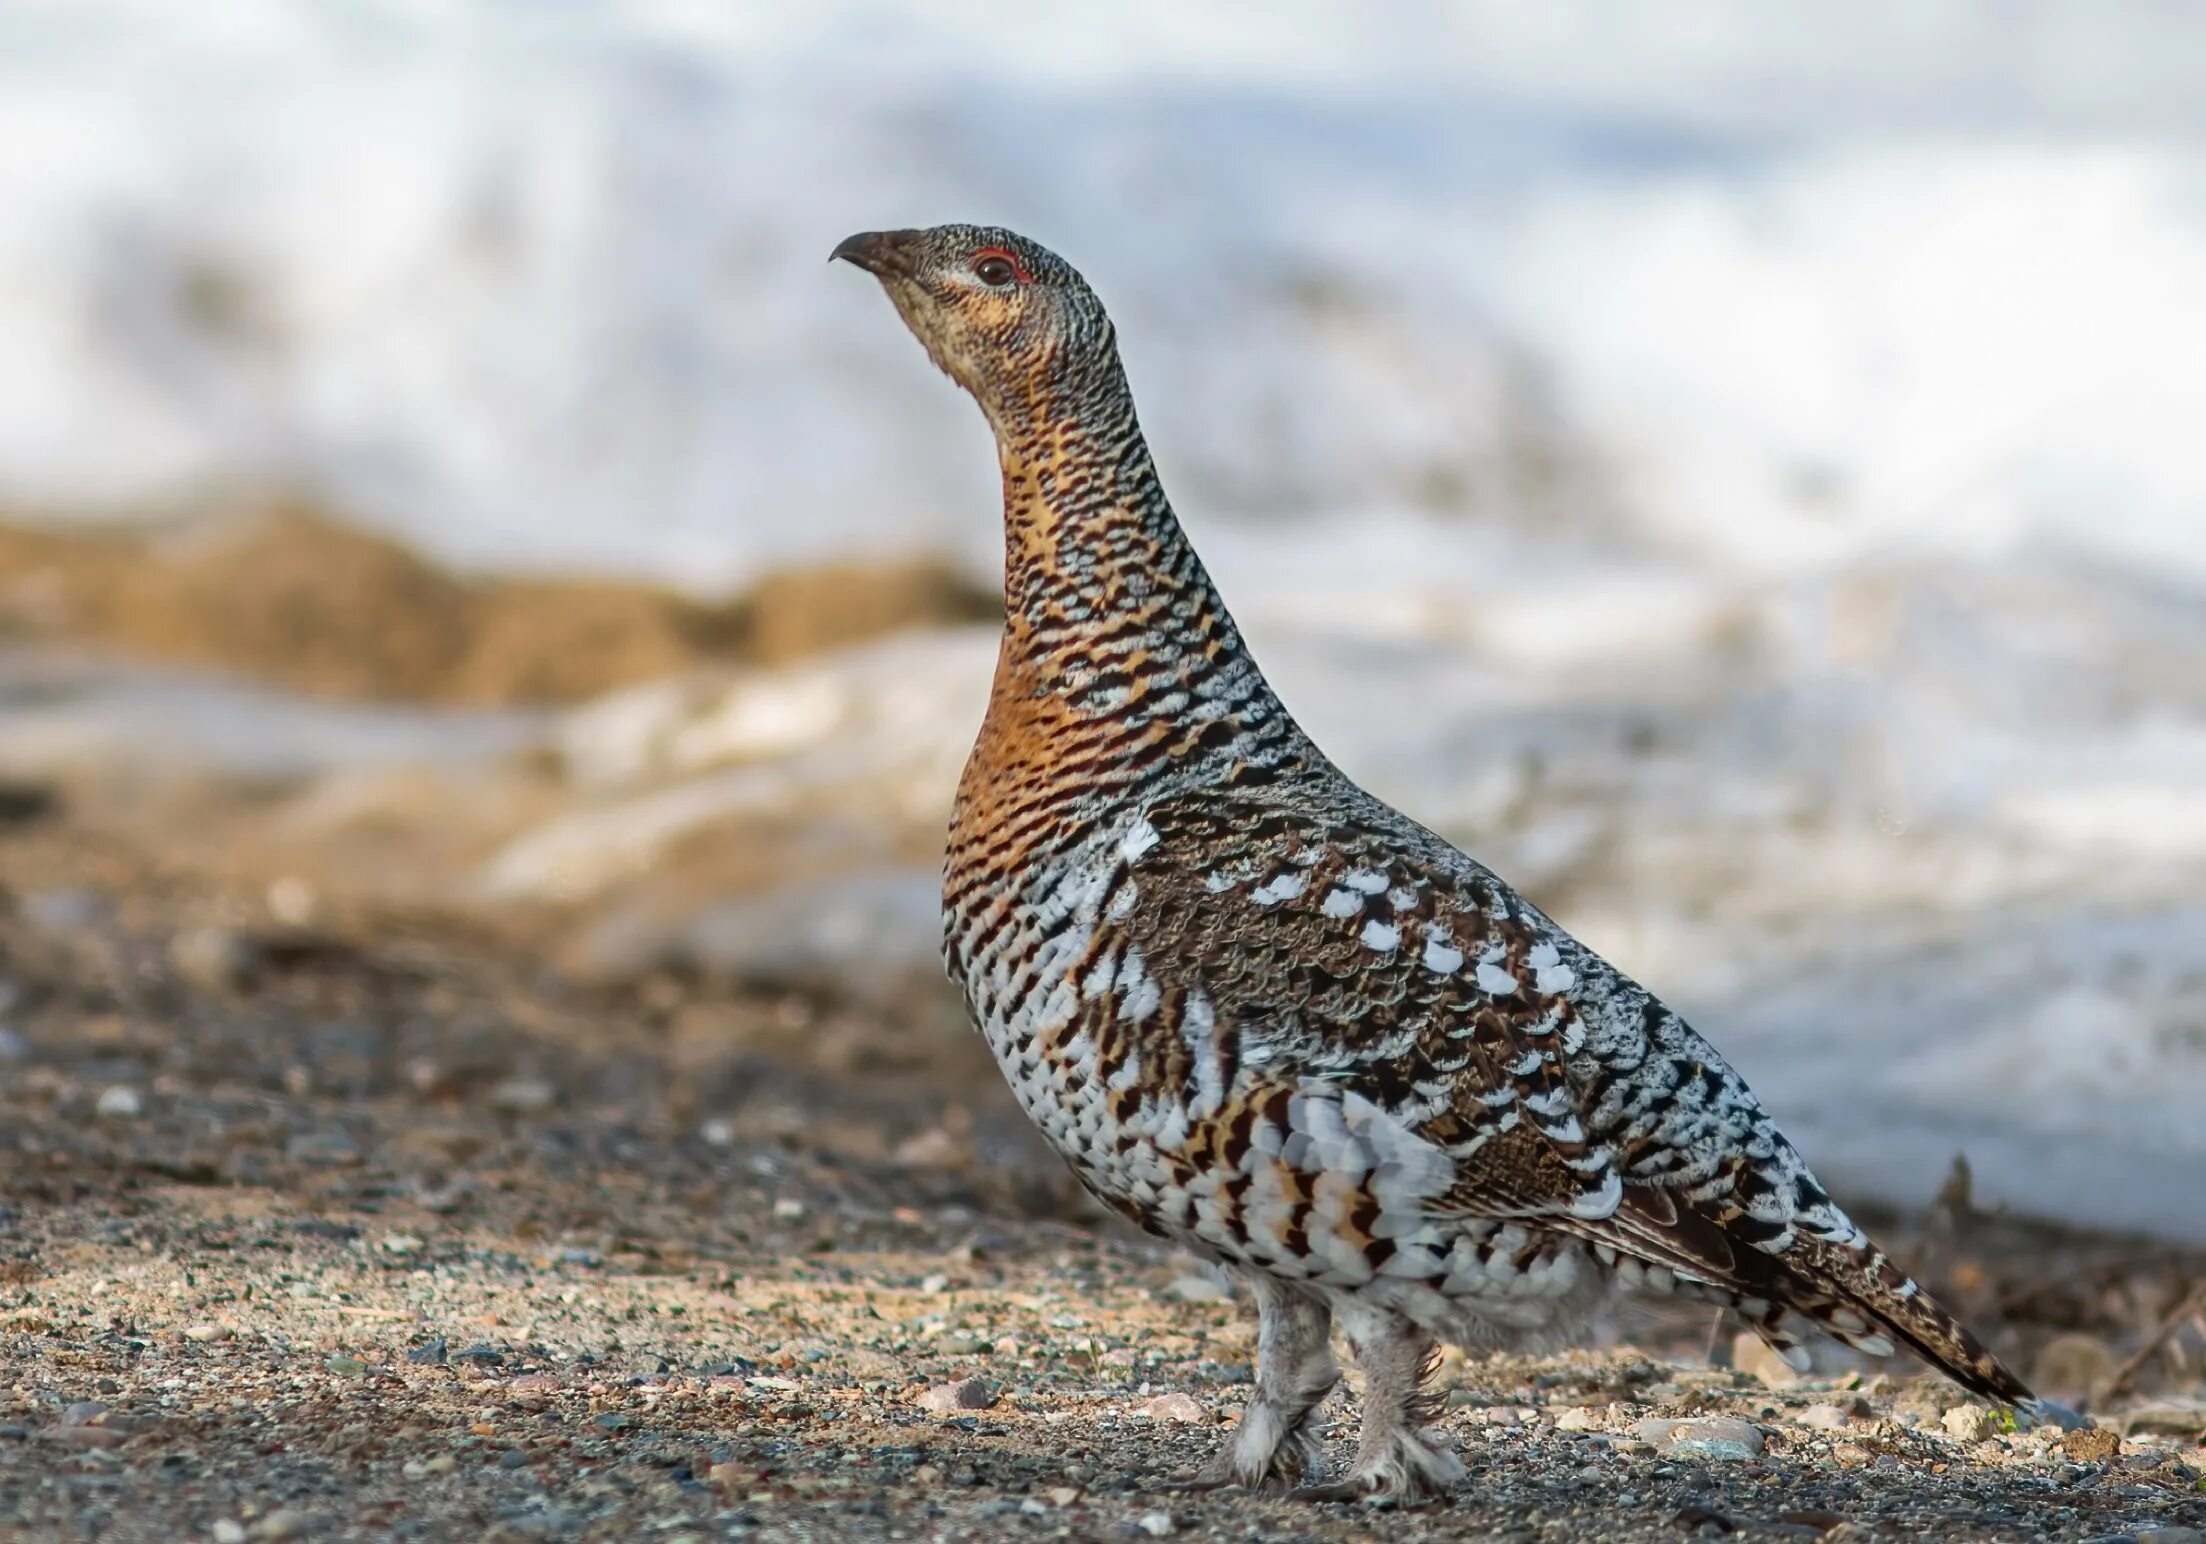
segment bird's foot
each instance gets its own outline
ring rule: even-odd
[[[1248,1408],[1231,1438],[1191,1480],[1175,1483],[1174,1490],[1201,1491],[1238,1487],[1260,1491],[1291,1492],[1298,1486],[1315,1484],[1323,1480],[1327,1468],[1318,1436],[1306,1415],[1290,1425],[1271,1407],[1259,1400]]]
[[[1361,1454],[1355,1469],[1338,1483],[1302,1486],[1291,1493],[1295,1499],[1317,1502],[1357,1502],[1379,1508],[1412,1509],[1446,1499],[1449,1490],[1465,1476],[1463,1463],[1435,1439],[1437,1434],[1400,1431],[1388,1437],[1379,1452]]]

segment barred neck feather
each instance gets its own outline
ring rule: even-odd
[[[1008,716],[1001,728],[1049,728],[1054,740],[1053,776],[1122,787],[1176,776],[1260,780],[1317,755],[1269,688],[1165,496],[1114,352],[1105,351],[1105,364],[1035,404],[1039,411],[995,418],[1004,487],[1006,632],[991,717]]]

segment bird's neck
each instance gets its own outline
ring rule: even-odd
[[[1048,418],[1029,428],[1007,426],[998,434],[1004,505],[1007,650],[1066,689],[1076,689],[1086,678],[1140,658],[1149,673],[1185,671],[1241,653],[1237,629],[1173,512],[1129,405],[1118,411]]]
[[[1305,744],[1250,657],[1235,624],[1169,504],[1120,377],[1117,390],[1090,394],[1077,410],[1037,415],[1028,422],[996,422],[1004,488],[1006,630],[991,713],[1001,730],[1024,724],[1033,734],[1060,739],[1094,730],[1112,749],[1110,763],[1129,776],[1169,766],[1202,766],[1219,773],[1254,761],[1270,767]]]

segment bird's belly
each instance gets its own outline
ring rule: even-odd
[[[1122,832],[1113,831],[1089,852],[1052,862],[1011,891],[1022,899],[1004,912],[980,904],[946,915],[946,961],[1018,1104],[1094,1195],[1139,1225],[1223,1258],[1244,1259],[1248,1249],[1237,1204],[1222,1189],[1229,1170],[1202,1155],[1204,1110],[1195,1087],[1173,1087],[1153,1038],[1162,1028],[1139,990],[1122,992],[1129,952],[1122,937],[1107,936],[1139,888],[1125,877]]]
[[[1093,1186],[1099,1176],[1093,1170],[1120,1137],[1110,1118],[1111,1096],[1093,1035],[1083,1032],[1083,1018],[1093,1018],[1093,1005],[1082,998],[1078,976],[1103,919],[1096,902],[1111,876],[1107,866],[1073,857],[1006,891],[1021,898],[1004,907],[987,899],[945,915],[945,953],[950,972],[1019,1105],[1033,1123]]]
[[[1127,892],[1108,845],[1090,860],[1068,859],[1030,877],[1008,908],[980,903],[945,916],[946,960],[1019,1105],[1092,1193],[1144,1227],[1207,1256],[1329,1292],[1382,1301],[1458,1343],[1493,1343],[1540,1331],[1570,1316],[1596,1286],[1585,1254],[1569,1241],[1513,1223],[1432,1217],[1386,1184],[1386,1168],[1367,1159],[1330,1171],[1315,1159],[1292,1163],[1280,1112],[1294,1108],[1265,1097],[1239,1075],[1208,1086],[1198,1073],[1170,1079],[1160,1016],[1109,984],[1111,906]]]
[[[1120,1133],[1112,1128],[1109,1093],[1100,1077],[1093,1042],[1068,1022],[1065,998],[1075,995],[1059,972],[1039,972],[1027,992],[1004,992],[985,982],[968,991],[976,1021],[1019,1106],[1046,1138],[1092,1182]]]

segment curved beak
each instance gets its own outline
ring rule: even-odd
[[[923,233],[913,230],[857,233],[841,241],[831,253],[830,261],[844,260],[878,277],[908,276],[913,272],[917,238]]]

